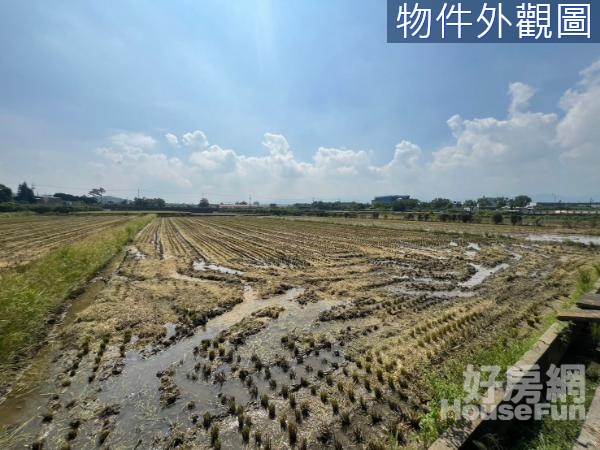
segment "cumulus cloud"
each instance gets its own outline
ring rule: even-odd
[[[509,110],[510,115],[513,115],[528,107],[531,99],[534,95],[535,91],[532,87],[520,82],[514,82],[509,85],[509,90],[508,92],[511,99]]]
[[[557,127],[557,139],[562,149],[562,155],[566,163],[572,163],[580,165],[591,166],[598,170],[600,163],[600,128],[597,121],[600,116],[600,60],[581,72],[582,79],[575,88],[568,90],[561,99],[561,106],[565,112],[565,116]]]
[[[292,156],[289,144],[285,137],[281,135],[269,133],[265,133],[263,140],[263,146],[268,149],[271,155],[274,156],[288,157]]]
[[[223,149],[216,145],[212,145],[206,150],[192,153],[189,158],[190,162],[203,171],[217,171],[217,173],[221,174],[234,173],[238,159],[238,155],[232,150]]]
[[[204,132],[200,130],[196,130],[196,131],[185,133],[182,137],[181,141],[184,146],[189,147],[199,148],[203,148],[208,146],[208,141],[206,136]]]
[[[369,170],[369,155],[364,151],[360,151],[331,148],[325,148],[321,147],[317,151],[314,157],[314,165],[316,170],[326,175],[332,174],[345,175],[357,175]]]
[[[108,146],[98,150],[107,164],[127,169],[127,173],[138,178],[153,177],[171,184],[203,190],[211,189],[244,194],[253,192],[256,198],[275,199],[320,197],[325,198],[367,198],[380,193],[406,193],[426,198],[436,196],[471,197],[483,194],[529,192],[594,193],[593,178],[582,181],[581,168],[597,173],[600,168],[600,128],[596,123],[600,114],[600,61],[581,72],[580,82],[563,94],[560,104],[563,113],[530,111],[530,102],[536,91],[527,84],[517,82],[509,84],[506,117],[464,118],[457,114],[446,120],[452,139],[447,145],[425,151],[418,144],[400,139],[386,163],[374,163],[372,152],[359,149],[320,147],[307,162],[297,158],[288,140],[282,134],[264,133],[262,144],[267,152],[249,156],[214,144],[209,146],[207,136],[200,130],[186,133],[180,138],[170,133],[164,136],[169,144],[189,147],[191,152],[186,159],[170,158],[157,149],[158,143],[150,136],[138,133],[119,133],[110,137]]]
[[[165,138],[169,144],[175,147],[178,147],[179,145],[179,140],[177,136],[171,133],[167,133],[165,136]]]
[[[191,187],[192,185],[186,174],[186,166],[177,158],[169,158],[163,153],[155,152],[156,140],[150,136],[140,133],[134,133],[120,132],[109,137],[109,146],[97,149],[97,153],[113,164],[110,168],[115,180],[129,180],[142,181],[146,183],[159,180],[182,187]]]
[[[392,160],[385,166],[382,169],[390,174],[397,173],[404,171],[411,171],[418,170],[422,153],[421,148],[417,145],[408,141],[404,140],[395,146],[395,151]]]

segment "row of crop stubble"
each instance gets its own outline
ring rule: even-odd
[[[48,316],[60,310],[69,294],[82,287],[93,275],[113,258],[127,242],[131,241],[140,230],[151,220],[151,216],[144,216],[124,221],[114,221],[110,227],[106,228],[102,219],[96,233],[72,244],[63,246],[23,266],[0,272],[0,386],[5,385],[12,372],[29,352],[35,349],[47,331]]]

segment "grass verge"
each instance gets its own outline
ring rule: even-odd
[[[439,405],[443,399],[447,399],[451,404],[454,399],[462,399],[464,395],[463,385],[464,379],[463,373],[467,364],[471,364],[475,367],[486,365],[494,365],[501,366],[504,374],[507,367],[517,362],[535,343],[540,337],[556,320],[555,313],[546,315],[539,327],[525,339],[519,336],[518,330],[508,330],[491,345],[480,349],[476,354],[468,356],[468,360],[460,359],[450,361],[439,371],[429,371],[424,374],[425,385],[431,396],[430,411],[420,420],[420,430],[416,439],[422,445],[429,446],[453,423],[441,420]],[[600,276],[600,264],[595,264],[588,270],[581,270],[574,290],[563,306],[568,308],[572,305],[593,287]],[[567,436],[577,435],[582,423],[549,421],[543,429],[546,433]],[[564,426],[576,427],[569,433],[565,433]]]
[[[54,251],[27,265],[0,273],[0,387],[7,385],[10,376],[27,355],[36,349],[46,334],[48,326],[48,319],[55,313],[59,312],[70,294],[80,288],[99,270],[103,267],[151,220],[152,216],[134,218],[126,224],[100,233]]]

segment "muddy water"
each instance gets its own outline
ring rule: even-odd
[[[444,298],[442,299],[453,298],[467,298],[472,297],[477,293],[474,289],[484,283],[491,276],[500,271],[508,269],[511,265],[508,263],[501,263],[493,267],[486,267],[482,265],[473,263],[469,263],[476,271],[465,281],[458,283],[456,288],[450,289],[437,288],[434,290],[423,290],[413,289],[401,286],[392,286],[391,290],[398,294],[411,295],[418,295],[425,294],[431,297]],[[429,278],[410,278],[414,281],[421,281],[432,282],[433,280]],[[523,255],[512,253],[513,261],[519,261]],[[396,279],[402,279],[400,276]],[[470,257],[470,254],[465,255]]]
[[[463,282],[459,283],[459,286],[466,288],[472,288],[481,284],[489,277],[499,271],[506,269],[510,267],[510,265],[506,263],[502,263],[490,268],[487,268],[481,265],[470,263],[469,264],[476,269],[476,272],[467,280]]]
[[[529,241],[540,242],[574,242],[589,245],[600,245],[600,236],[584,235],[570,235],[548,234],[530,234],[524,238]]]
[[[227,312],[212,319],[194,335],[180,341],[158,353],[145,357],[146,352],[128,351],[122,361],[122,372],[103,380],[97,379],[90,383],[87,379],[93,363],[93,354],[84,357],[76,374],[69,378],[71,385],[57,389],[56,379],[64,373],[64,364],[57,345],[40,357],[32,371],[38,375],[46,373],[47,379],[30,385],[37,385],[34,390],[10,396],[0,407],[0,427],[8,430],[4,435],[0,434],[0,448],[23,448],[43,438],[46,448],[60,448],[69,438],[72,448],[94,448],[107,419],[100,418],[99,412],[107,406],[114,406],[116,411],[106,443],[114,448],[150,448],[154,438],[167,434],[172,424],[179,424],[186,427],[192,426],[192,414],[200,417],[208,411],[215,416],[225,416],[225,408],[219,400],[221,395],[234,396],[239,404],[245,405],[252,400],[246,386],[233,374],[231,365],[223,362],[214,371],[224,373],[225,383],[219,384],[211,379],[189,379],[196,365],[207,360],[194,355],[194,348],[211,339],[253,313],[269,306],[278,306],[284,308],[277,319],[271,320],[266,327],[239,348],[236,364],[242,367],[251,367],[251,354],[260,354],[264,361],[277,356],[275,350],[281,350],[280,337],[298,327],[313,331],[319,328],[318,315],[338,302],[325,301],[301,305],[294,299],[303,293],[303,289],[292,289],[281,295],[266,299],[258,299],[251,288],[247,285],[243,301]],[[160,389],[161,380],[156,374],[173,367],[173,381],[180,393],[178,400],[168,407],[161,405]],[[237,446],[238,433],[236,429],[222,434],[224,448]],[[65,438],[74,418],[82,419],[75,437]],[[104,359],[118,361],[118,349],[109,347]],[[282,383],[289,375],[273,367],[273,377]],[[169,334],[174,332],[174,324],[164,324]],[[313,356],[314,367],[321,367],[322,361]],[[85,307],[84,303],[73,310],[73,316]],[[42,415],[52,412],[52,419],[44,421]],[[301,377],[304,368],[292,365]],[[267,389],[266,381],[262,380],[261,391]],[[70,315],[66,320],[73,320]]]
[[[240,380],[231,374],[231,364],[222,362],[214,372],[223,372],[226,380],[222,385],[201,378],[192,381],[188,376],[202,358],[196,358],[193,353],[194,347],[201,345],[202,341],[215,338],[218,334],[255,312],[269,306],[280,306],[286,309],[268,327],[250,338],[238,351],[241,359],[240,366],[249,368],[251,355],[259,354],[263,360],[273,355],[273,350],[279,348],[281,336],[301,324],[308,328],[318,326],[315,322],[320,312],[332,306],[334,302],[323,302],[301,306],[294,299],[303,293],[303,289],[292,289],[282,295],[263,300],[257,299],[252,290],[247,288],[245,301],[237,305],[230,311],[209,321],[204,329],[188,339],[183,340],[163,352],[146,359],[133,352],[127,354],[127,360],[122,374],[107,381],[99,395],[100,401],[105,404],[119,403],[120,407],[119,422],[111,434],[111,443],[126,447],[136,445],[140,440],[146,444],[149,436],[167,432],[171,423],[190,425],[191,414],[197,414],[201,417],[206,411],[216,416],[226,413],[219,400],[221,395],[232,396],[242,405],[252,401],[248,390]],[[161,408],[159,389],[160,381],[156,374],[170,367],[175,369],[174,380],[180,392],[180,399],[167,408]],[[193,412],[188,411],[186,407],[189,402],[194,402]],[[230,432],[230,439],[237,438],[237,429]],[[229,432],[220,437],[226,443]],[[277,378],[277,369],[272,369],[273,377]]]
[[[235,275],[240,275],[244,272],[216,264],[208,263],[202,260],[200,260],[193,263],[194,270],[199,271],[213,271],[226,274]]]
[[[47,398],[53,389],[46,376],[50,366],[60,353],[59,347],[56,338],[61,328],[75,321],[78,314],[90,305],[105,286],[107,281],[100,275],[91,281],[85,291],[73,300],[71,305],[65,312],[60,322],[60,326],[50,332],[47,346],[24,372],[15,384],[12,391],[8,393],[6,397],[0,400],[0,429],[16,424],[32,417],[47,403]],[[106,272],[113,269],[112,265]]]

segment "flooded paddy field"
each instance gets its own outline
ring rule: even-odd
[[[323,222],[241,217],[165,217],[154,219],[81,297],[75,299],[43,350],[0,405],[0,448],[95,448],[271,448],[384,448],[392,438],[399,446],[421,447],[416,437],[422,417],[430,410],[430,395],[425,388],[422,369],[441,366],[492,341],[508,328],[525,337],[571,293],[573,274],[596,254],[594,248],[549,241],[385,228]]]

